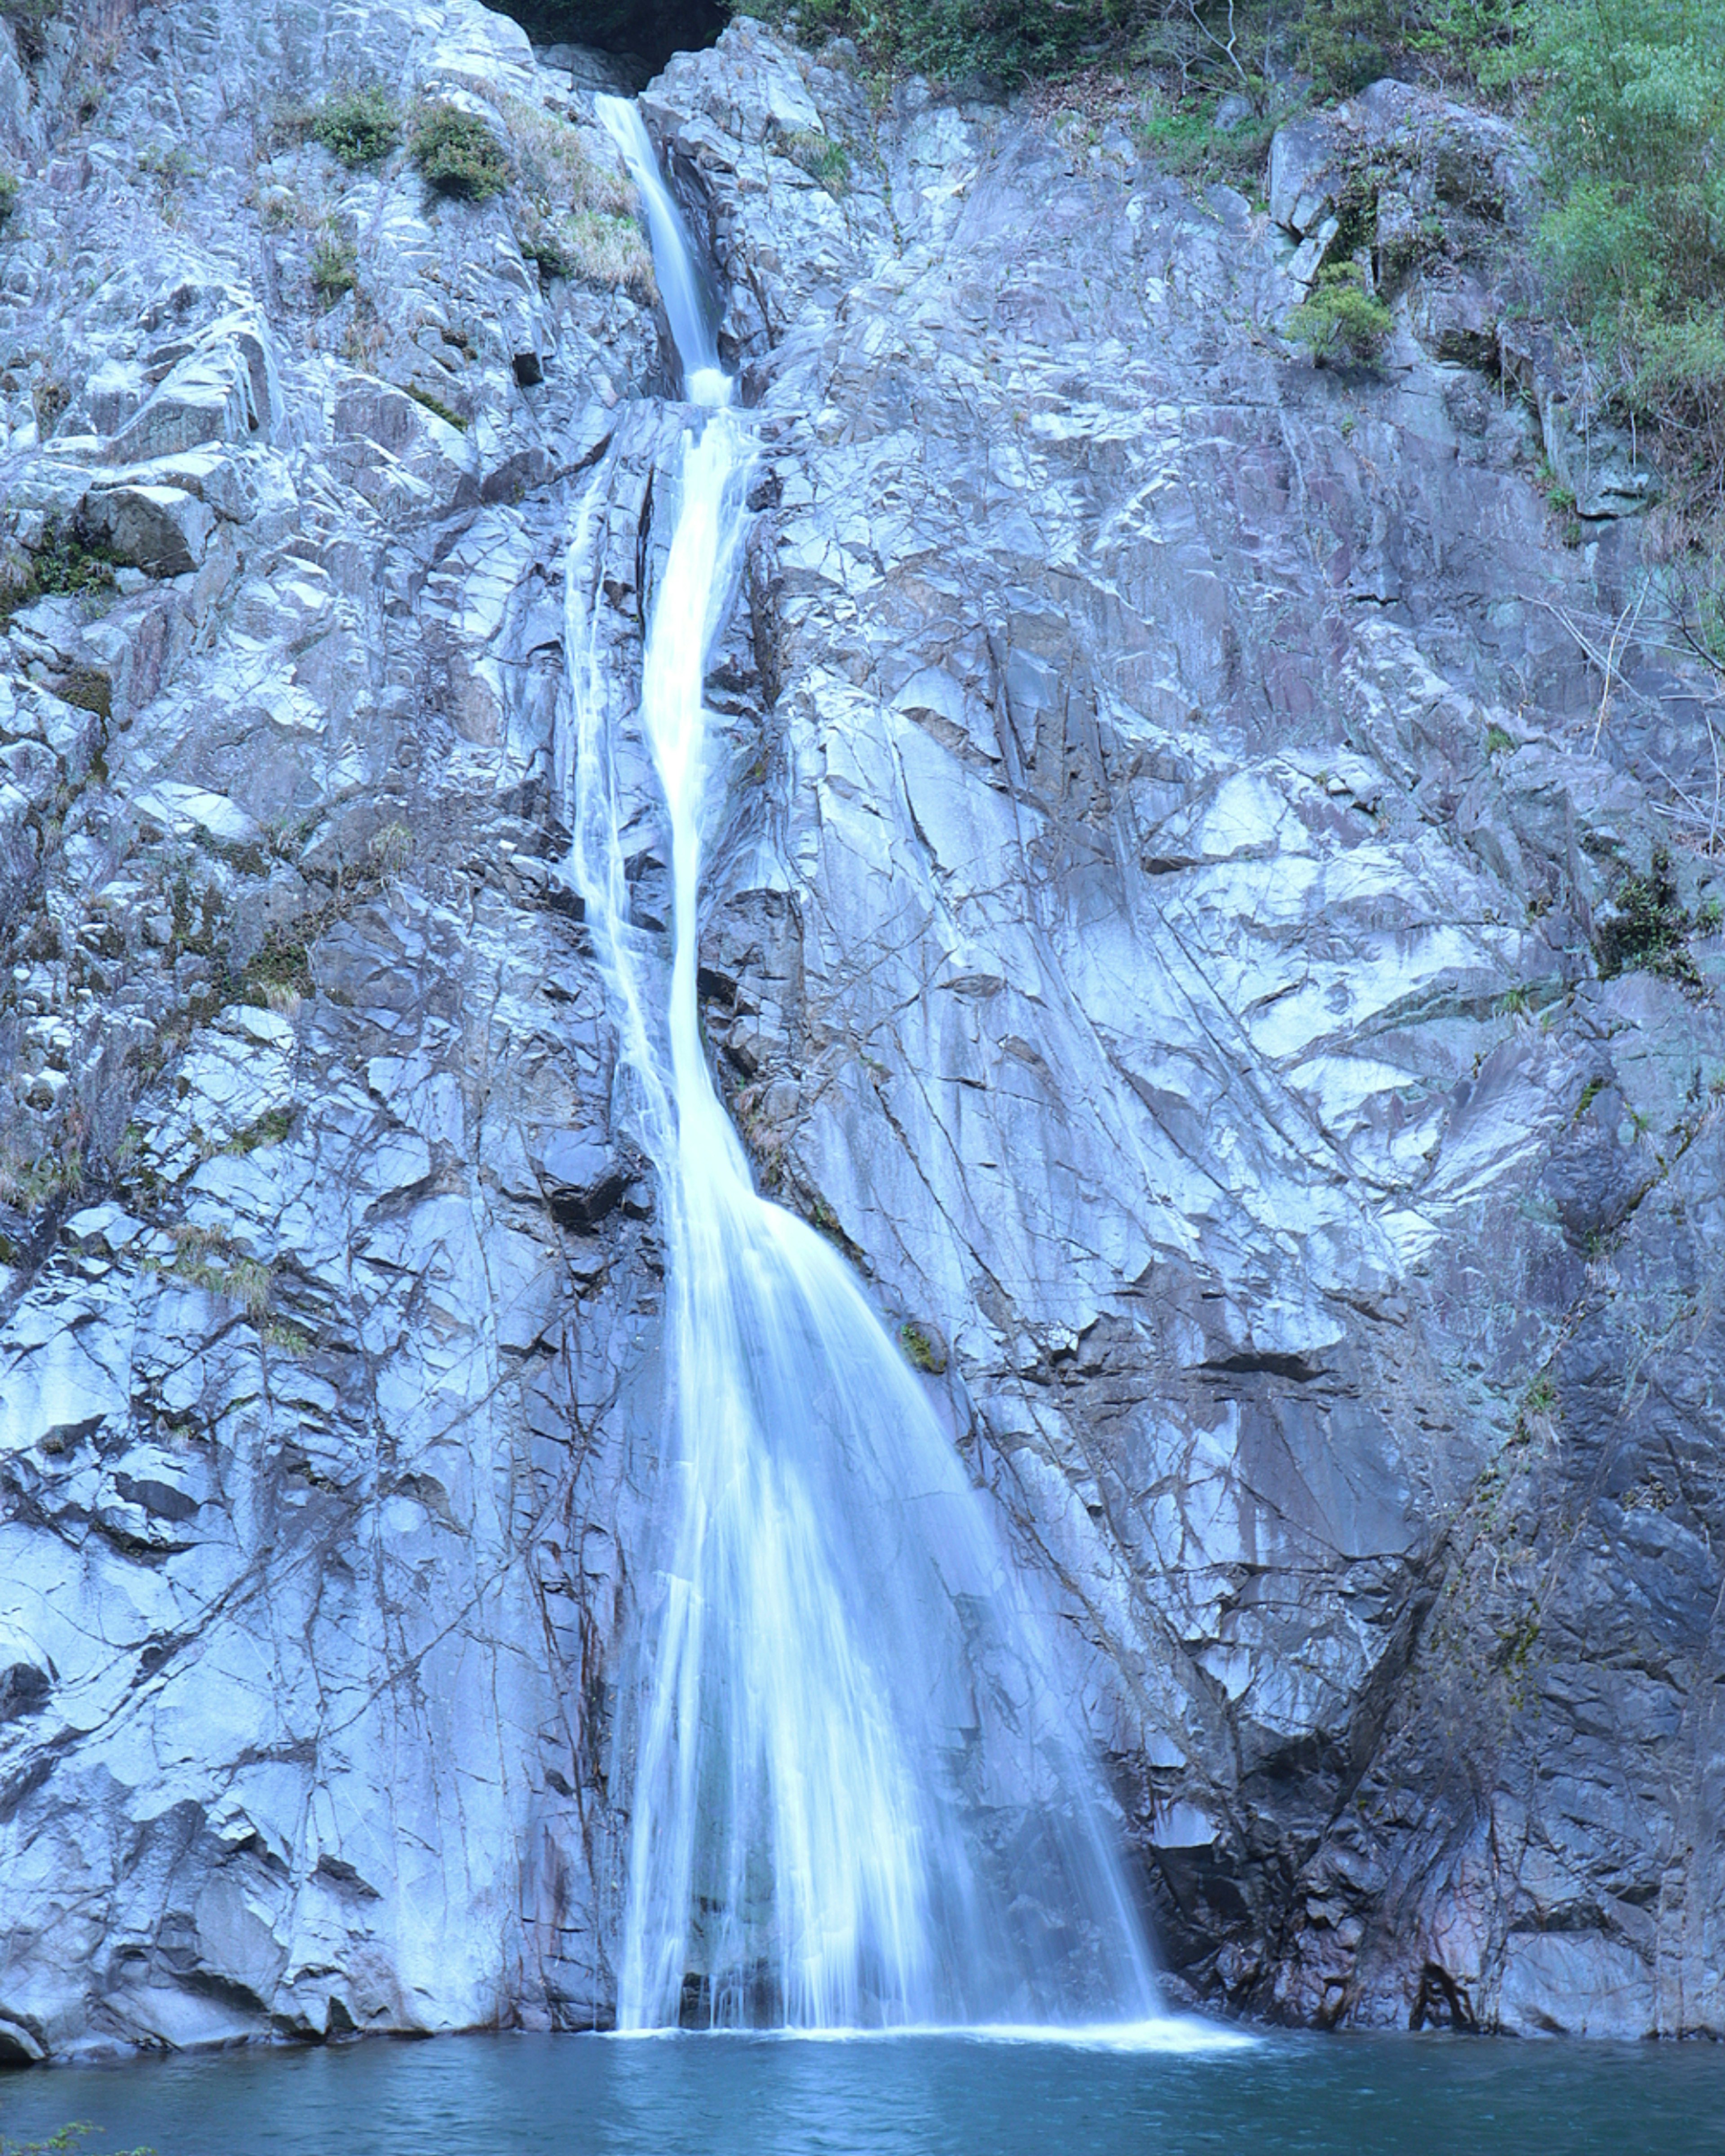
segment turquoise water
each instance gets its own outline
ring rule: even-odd
[[[1725,2046],[1639,2046],[1404,2036],[1269,2037],[1245,2049],[1173,2053],[935,2036],[843,2041],[735,2036],[636,2039],[508,2035],[234,2053],[0,2077],[0,2133],[23,2139],[73,2118],[106,2129],[83,2145],[90,2151],[151,2143],[161,2156],[1718,2156],[1725,2148]]]

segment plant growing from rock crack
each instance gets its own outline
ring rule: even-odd
[[[485,121],[452,104],[440,102],[423,112],[413,130],[412,151],[414,162],[429,184],[437,193],[480,204],[502,192],[510,179],[510,163],[502,147]]]
[[[314,289],[327,305],[331,305],[357,285],[357,259],[354,249],[332,228],[326,228],[314,252],[311,279]]]
[[[1689,917],[1680,902],[1669,849],[1662,845],[1654,847],[1646,875],[1628,874],[1616,893],[1616,915],[1601,927],[1598,943],[1601,975],[1607,979],[1628,970],[1645,969],[1696,990],[1702,986],[1701,977],[1688,948]]]
[[[939,1375],[947,1368],[947,1357],[943,1346],[930,1329],[915,1322],[907,1320],[899,1327],[897,1337],[902,1350],[912,1367],[924,1374]]]
[[[1283,333],[1307,346],[1315,365],[1341,359],[1363,364],[1373,363],[1393,332],[1395,321],[1389,309],[1366,288],[1363,274],[1353,264],[1348,263],[1322,268],[1308,297],[1287,316]]]
[[[311,122],[310,135],[352,171],[380,161],[398,146],[402,138],[401,117],[393,101],[381,86],[375,85],[331,97],[317,110]]]

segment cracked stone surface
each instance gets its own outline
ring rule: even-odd
[[[748,579],[710,688],[731,775],[702,953],[707,1032],[761,1175],[850,1252],[1063,1615],[1175,1989],[1293,2020],[1406,2023],[1442,1973],[1485,2023],[1623,2035],[1719,2028],[1718,1445],[1725,952],[1708,927],[1720,705],[1656,629],[1638,520],[1600,513],[1568,548],[1531,470],[1548,417],[1458,358],[1453,278],[1412,275],[1383,378],[1313,371],[1280,341],[1301,234],[1030,110],[942,105],[913,85],[875,110],[836,52],[817,62],[746,23],[665,70],[644,102],[712,260],[762,441]],[[628,291],[541,279],[521,254],[518,202],[434,203],[402,153],[352,175],[290,125],[291,111],[347,79],[461,99],[526,162],[558,128],[609,169],[589,100],[607,70],[465,0],[285,0],[229,11],[170,1],[50,33],[30,69],[0,23],[0,126],[25,184],[0,251],[4,545],[15,571],[80,532],[102,574],[9,613],[0,670],[0,2062],[239,2038],[606,2020],[629,1763],[616,1738],[660,1425],[655,1204],[574,896],[556,762],[566,536],[591,511],[610,651],[626,682],[664,541],[670,444],[660,323]],[[1600,963],[1663,846],[1687,975]],[[664,920],[655,805],[638,769],[637,918]],[[352,249],[357,289],[326,309],[310,281],[326,234]],[[822,132],[849,166],[835,194],[803,168]]]

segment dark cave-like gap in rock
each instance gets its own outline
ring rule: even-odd
[[[655,72],[677,51],[707,47],[715,43],[731,16],[724,0],[487,0],[489,3],[517,21],[537,45],[570,44],[597,49],[614,54],[637,56]]]

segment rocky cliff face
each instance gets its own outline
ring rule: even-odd
[[[1312,368],[1276,332],[1329,238],[1334,141],[1283,145],[1276,212],[1163,177],[1113,117],[891,100],[742,23],[662,74],[644,104],[714,259],[763,444],[746,597],[715,685],[737,774],[704,944],[707,1029],[761,1174],[851,1252],[1069,1623],[1166,1959],[1194,1994],[1309,2020],[1465,2020],[1618,2033],[1719,2028],[1717,1441],[1725,1054],[1709,894],[1721,710],[1653,625],[1632,471],[1554,516],[1532,480],[1538,449],[1592,473],[1541,353],[1498,319],[1504,146],[1415,100],[1355,116],[1399,145],[1400,198],[1463,237],[1385,275],[1402,324],[1381,377]],[[580,913],[561,875],[562,555],[578,506],[595,509],[612,645],[626,669],[655,567],[665,364],[648,304],[523,260],[522,174],[608,169],[580,55],[544,56],[477,3],[167,5],[59,26],[0,85],[22,194],[1,243],[7,531],[20,578],[0,698],[0,1062],[8,1070],[0,1298],[0,2056],[290,2033],[604,2020],[626,1766],[612,1740],[659,1438],[659,1247]],[[376,79],[474,110],[511,146],[518,182],[486,206],[432,200],[403,152],[349,175],[289,116],[339,82]],[[312,277],[333,245],[355,282],[329,306]],[[643,911],[662,866],[641,829]]]

